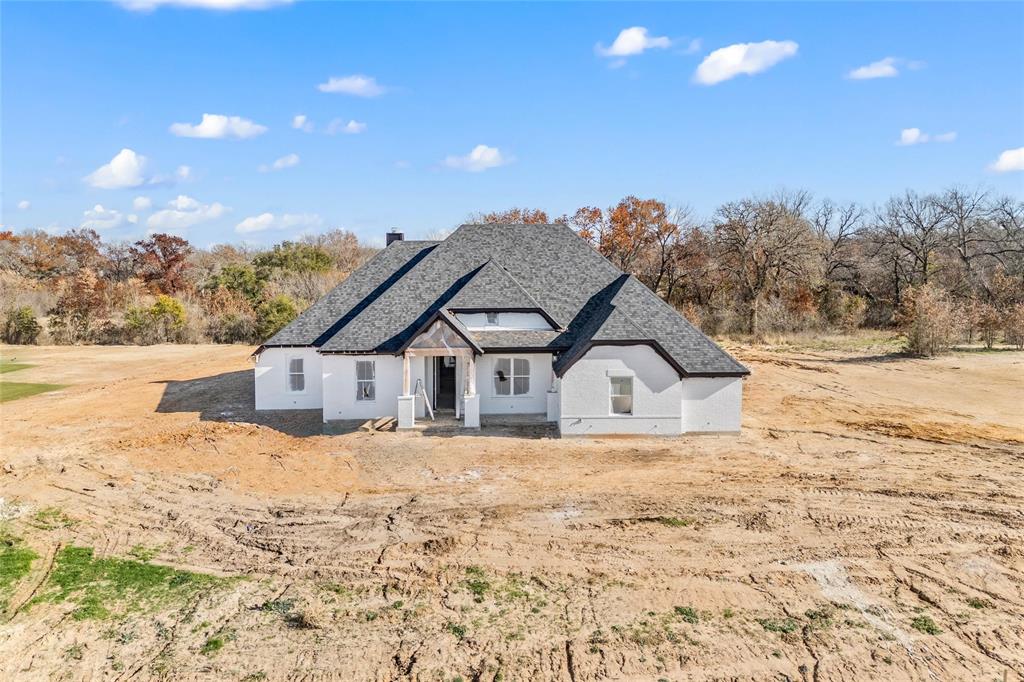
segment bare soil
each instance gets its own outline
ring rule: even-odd
[[[227,346],[0,348],[5,359],[34,362],[17,380],[69,385],[64,390],[0,404],[0,519],[40,556],[16,586],[0,619],[0,679],[571,680],[1024,680],[1024,353],[964,353],[928,360],[837,351],[731,348],[754,372],[745,385],[742,435],[635,439],[552,439],[533,429],[452,436],[396,433],[321,435],[318,413],[254,413],[249,348]],[[74,600],[40,604],[61,550],[70,546],[93,547],[97,557],[143,557],[154,563],[217,576],[243,576],[199,591],[181,603],[140,606],[119,617],[76,620]],[[66,514],[68,523],[33,523],[42,509]]]

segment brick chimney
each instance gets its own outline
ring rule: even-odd
[[[404,241],[404,234],[396,229],[392,228],[386,235],[386,246],[396,241]]]

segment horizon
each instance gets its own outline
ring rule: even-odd
[[[1024,199],[1024,43],[1018,39],[1024,10],[1022,3],[876,4],[457,4],[349,4],[255,0],[233,0],[218,8],[209,0],[127,0],[115,3],[2,3],[3,133],[1,229],[62,231],[80,227],[96,229],[106,241],[137,240],[157,231],[177,234],[204,248],[226,243],[262,246],[335,229],[351,231],[367,244],[380,246],[391,227],[414,239],[459,226],[475,213],[518,207],[545,209],[551,221],[582,206],[609,207],[629,194],[690,207],[704,219],[724,202],[789,188],[870,207],[909,189],[925,195],[958,184]],[[528,36],[521,41],[496,39],[496,26],[502,35]]]

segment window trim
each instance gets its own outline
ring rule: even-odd
[[[372,404],[376,402],[376,368],[374,359],[366,360],[362,360],[356,359],[354,375],[355,379],[356,399],[356,404]],[[371,364],[373,379],[369,380],[363,380],[359,379],[359,375],[358,366],[360,362],[367,362]],[[371,383],[373,386],[373,399],[364,399],[361,397],[360,384]]]
[[[485,326],[500,326],[500,318],[498,312],[485,312]],[[491,320],[491,316],[493,316],[493,321]]]
[[[293,395],[299,395],[307,393],[308,385],[305,369],[305,357],[301,355],[287,355],[286,374],[285,373],[286,382],[286,393]],[[303,376],[303,388],[300,390],[293,390],[291,387],[291,380],[292,376]],[[302,363],[302,372],[291,372],[291,364],[293,360],[300,360]]]
[[[533,397],[532,365],[530,358],[518,356],[500,356],[494,358],[491,365],[491,375],[490,379],[491,393],[491,398],[504,399],[523,399]],[[510,364],[510,372],[508,376],[510,390],[509,394],[501,394],[497,392],[497,387],[495,381],[497,377],[497,363],[502,360],[509,360]],[[514,393],[515,385],[515,378],[526,378],[528,386],[527,392],[518,394]],[[515,360],[520,360],[527,363],[527,374],[515,374]]]
[[[608,374],[608,383],[609,389],[608,393],[609,399],[609,415],[613,417],[630,417],[635,416],[635,384],[633,375],[617,374]],[[624,381],[628,381],[629,386],[630,412],[616,412],[614,408],[614,397],[624,397],[628,394],[613,392],[617,381]]]

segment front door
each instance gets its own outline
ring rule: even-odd
[[[455,357],[438,357],[434,358],[435,372],[435,407],[439,410],[455,410],[456,376],[455,370],[456,368]]]

